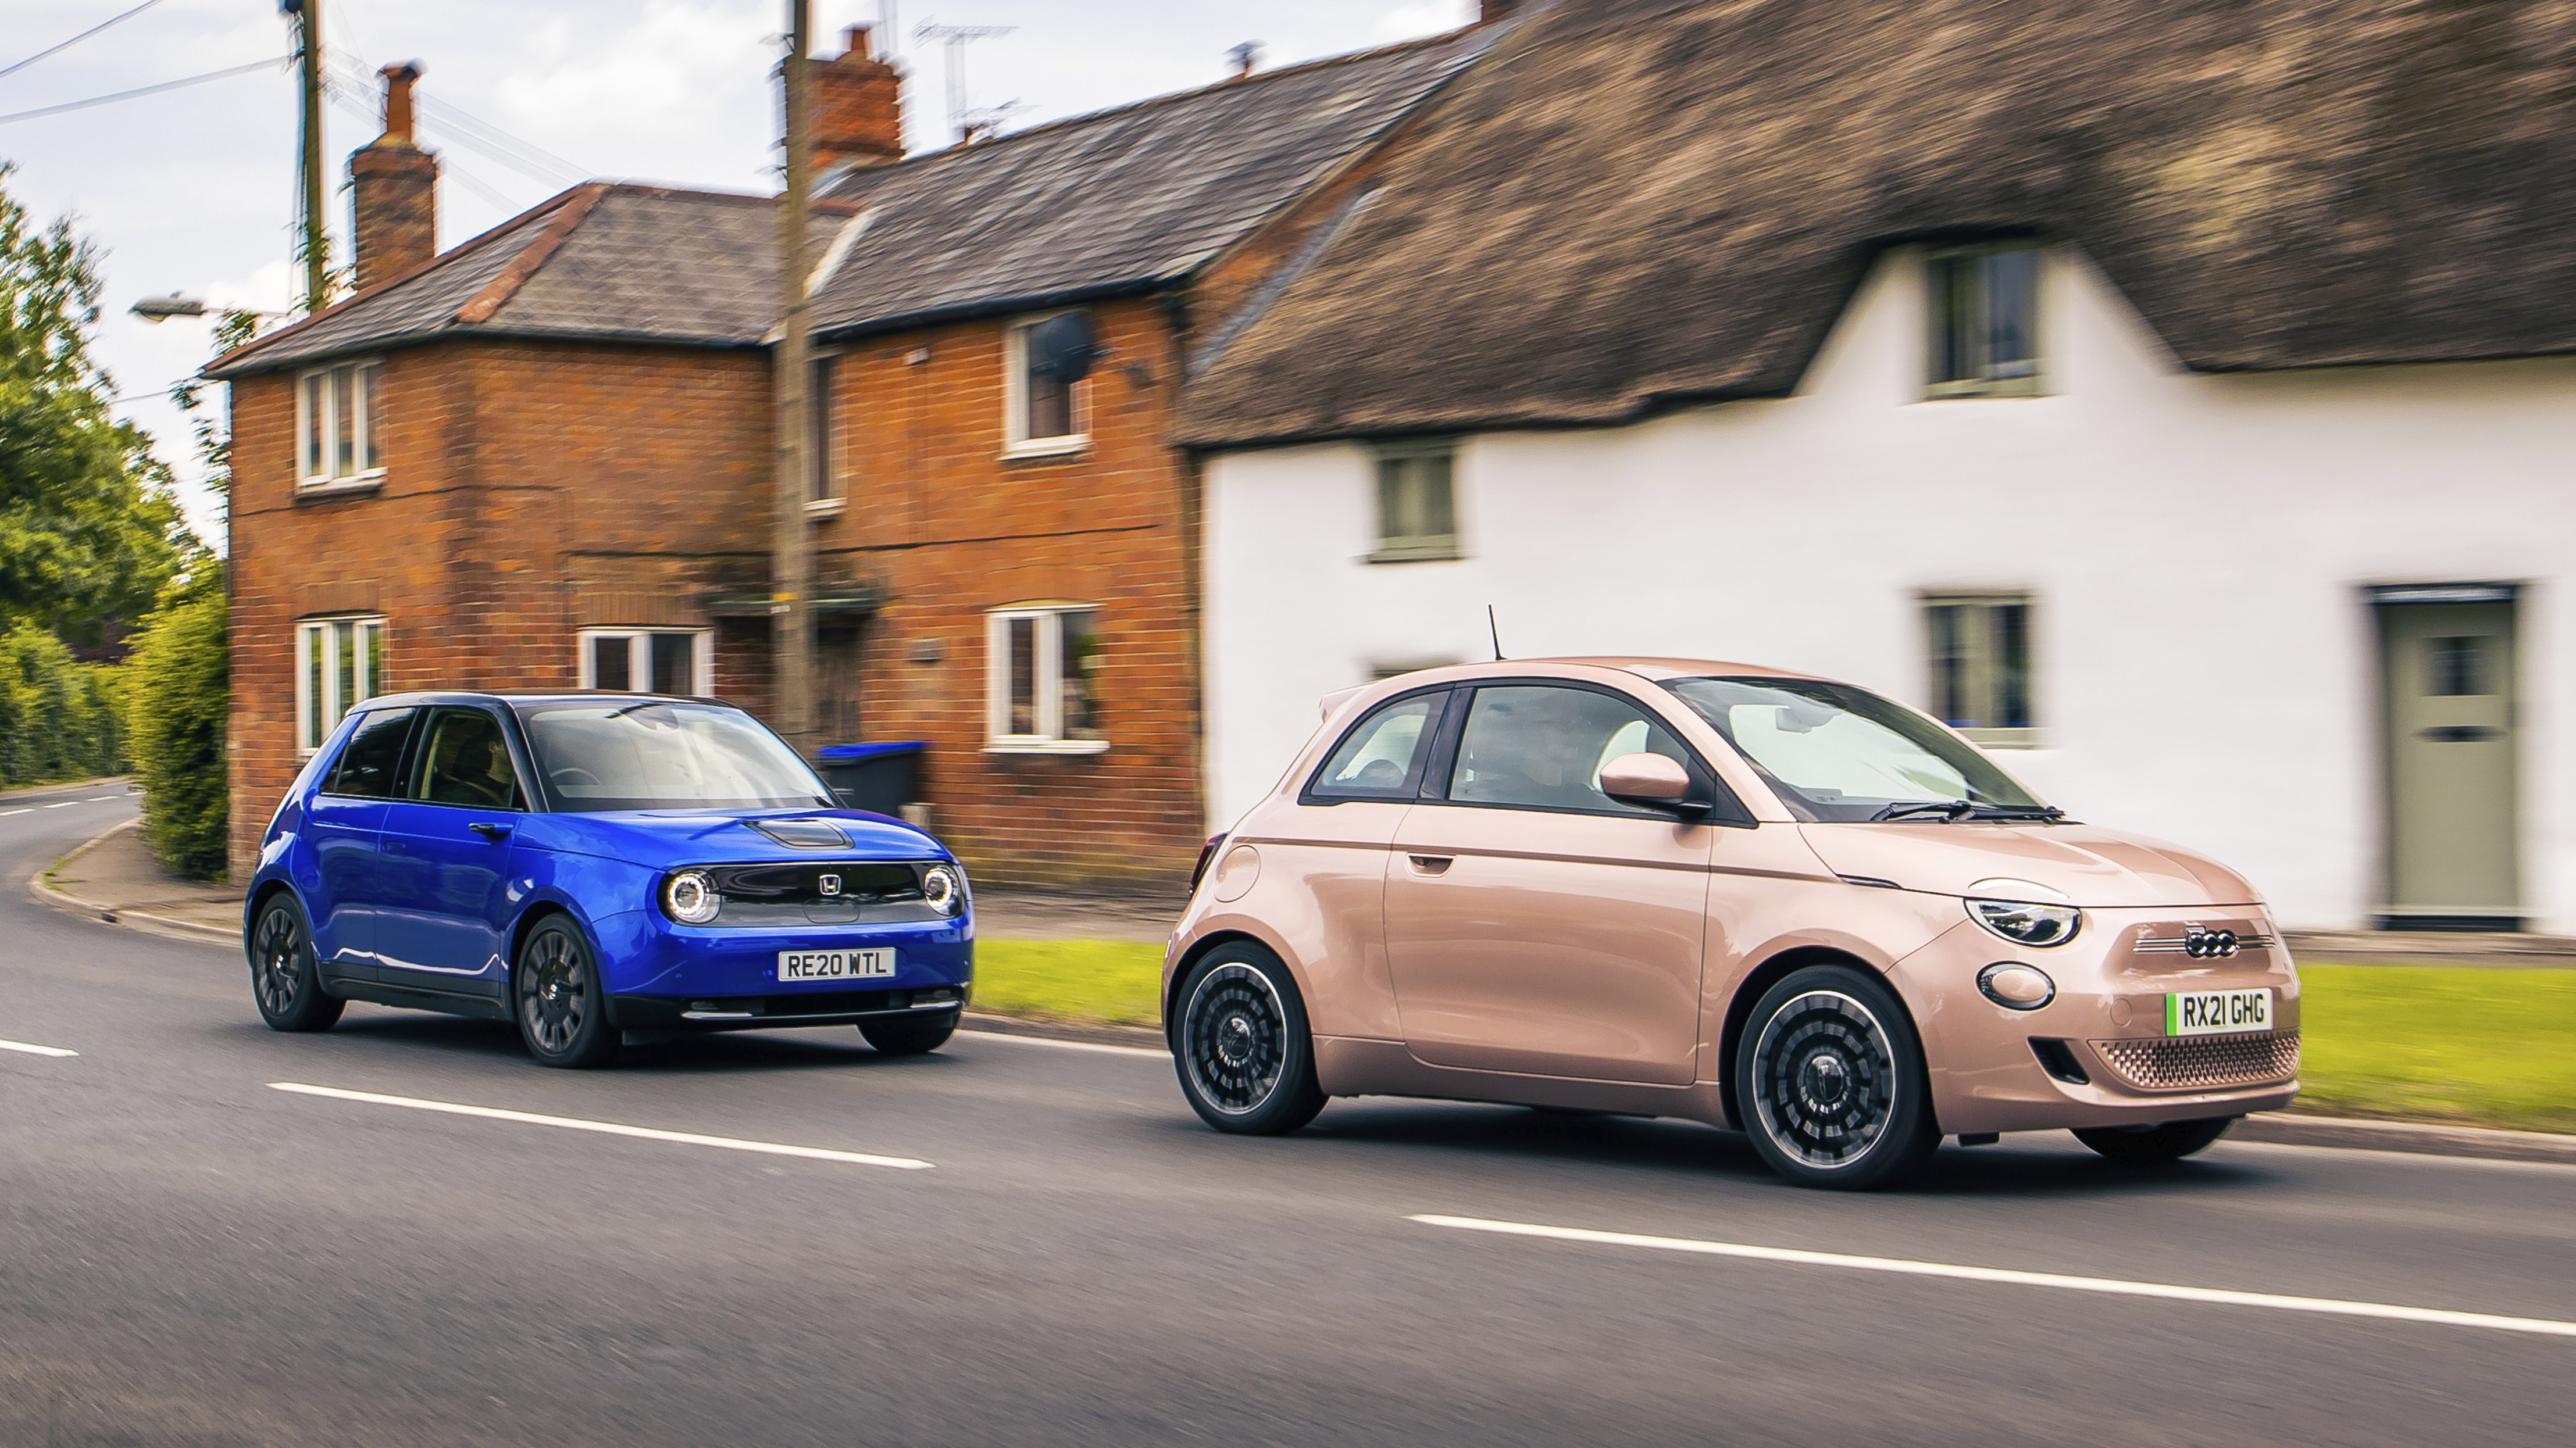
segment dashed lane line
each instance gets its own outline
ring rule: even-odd
[[[2271,1294],[1766,1247],[1742,1244],[1591,1230],[1422,1213],[1407,1219],[1427,1225],[1470,1231],[1813,1266],[2210,1304],[2431,1324],[2576,1338],[2576,1322],[2463,1312],[2347,1300]]]
[[[1169,1061],[1172,1057],[1168,1051],[1025,1035],[1009,1032],[965,1029],[958,1034],[975,1036],[983,1040],[1000,1040],[1059,1049]]]
[[[269,1088],[288,1093],[619,1136],[645,1140],[906,1170],[930,1169],[933,1164],[923,1160],[665,1130],[289,1082],[271,1082]]]
[[[85,801],[79,800],[66,800],[41,806],[41,808],[50,809],[68,807]]]
[[[8,1051],[52,1058],[76,1058],[79,1052],[68,1049],[0,1039],[0,1051]]]
[[[0,811],[0,817],[6,817],[34,812],[36,807],[32,806]]]

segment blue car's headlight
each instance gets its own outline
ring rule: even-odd
[[[921,887],[923,901],[944,915],[954,917],[964,908],[966,894],[962,872],[947,864],[936,864],[923,871]]]
[[[714,920],[722,908],[722,899],[705,873],[697,870],[683,870],[666,877],[662,892],[665,910],[674,920],[690,924],[704,924]]]

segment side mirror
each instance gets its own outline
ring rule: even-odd
[[[1681,763],[1665,755],[1641,752],[1619,756],[1601,767],[1598,786],[1606,796],[1622,804],[1689,815],[1706,814],[1709,804],[1691,799],[1692,783],[1688,772]]]

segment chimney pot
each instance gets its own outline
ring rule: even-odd
[[[424,70],[415,60],[387,65],[378,72],[385,83],[383,108],[384,122],[383,133],[377,144],[410,145],[414,135],[414,84]]]

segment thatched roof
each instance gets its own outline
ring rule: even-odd
[[[2082,247],[2189,367],[2213,371],[2484,358],[2576,351],[2576,3],[2544,0],[1561,0],[1503,38],[1423,113],[1421,134],[1385,172],[1382,189],[1190,389],[1179,437],[1202,446],[1379,433],[1616,422],[1679,401],[1783,394],[1792,389],[1874,256],[1896,241],[2029,230]]]

